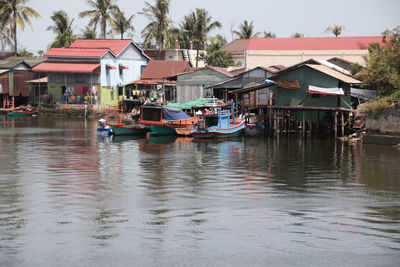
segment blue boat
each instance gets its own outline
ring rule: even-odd
[[[231,115],[229,110],[222,110],[218,107],[216,111],[217,112],[207,113],[203,115],[203,119],[199,121],[196,128],[191,130],[191,135],[195,138],[224,138],[237,136],[241,135],[245,127],[245,123],[244,119],[234,117],[231,119]]]

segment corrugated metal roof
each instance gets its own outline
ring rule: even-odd
[[[0,69],[0,74],[4,73],[9,71],[9,69]]]
[[[362,82],[355,79],[351,77],[345,75],[341,73],[323,65],[310,64],[306,64],[306,66],[321,72],[337,79],[346,83],[351,84],[361,84]]]
[[[92,58],[94,57],[99,58],[106,54],[109,50],[106,48],[51,48],[51,49],[43,55],[47,56],[68,57],[88,57]]]
[[[32,69],[35,72],[59,73],[83,73],[87,74],[92,73],[100,73],[100,68],[101,64],[97,63],[88,64],[72,63],[47,63],[47,62],[38,65]]]
[[[35,83],[47,83],[48,81],[48,77],[45,77],[41,78],[27,81],[24,82]]]
[[[172,76],[176,74],[185,72],[188,68],[189,66],[189,62],[187,61],[170,61],[154,60],[150,60],[147,65],[141,76],[141,79],[159,79],[168,77]]]
[[[184,103],[171,103],[165,106],[169,107],[172,107],[180,109],[190,109],[194,107],[201,107],[215,100],[216,99],[195,99],[197,100],[192,100],[188,102]]]
[[[79,39],[72,43],[70,47],[73,48],[104,48],[109,49],[115,53],[117,55],[123,51],[131,42],[132,44],[132,40],[128,39],[121,40],[101,39]]]
[[[372,37],[320,37],[316,38],[312,37],[300,38],[256,38],[250,39],[247,45],[246,50],[354,50],[367,49],[368,45],[372,43],[382,43],[382,36],[374,36]]]

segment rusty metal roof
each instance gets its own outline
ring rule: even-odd
[[[323,65],[310,64],[306,64],[306,66],[328,75],[346,83],[351,84],[361,84],[362,82],[351,77],[345,75],[341,73]]]

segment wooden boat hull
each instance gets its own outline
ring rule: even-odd
[[[112,133],[115,135],[135,135],[146,134],[150,129],[146,127],[142,127],[135,125],[136,126],[124,125],[118,125],[106,124],[112,127]]]
[[[248,123],[245,128],[244,131],[244,135],[247,136],[251,136],[249,137],[255,136],[259,136],[264,134],[264,127],[263,125],[253,124]]]
[[[206,138],[210,139],[215,138],[224,138],[235,137],[240,136],[243,132],[245,125],[243,121],[230,128],[222,128],[212,127],[201,129],[195,129],[191,131],[192,136],[195,138],[202,138],[206,139]]]
[[[166,126],[160,126],[152,125],[150,126],[149,126],[151,134],[154,135],[176,135],[177,133],[175,129],[175,128],[170,127]]]
[[[27,117],[35,115],[39,112],[36,111],[12,111],[8,112],[7,116],[12,117]]]

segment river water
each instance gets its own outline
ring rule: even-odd
[[[2,117],[0,124],[0,266],[281,266],[400,266],[400,151],[392,147],[344,143],[325,140],[303,140],[296,138],[242,138],[220,141],[195,141],[189,138],[159,137],[139,137],[109,138],[96,136],[96,121],[48,119],[38,117],[9,119]]]

